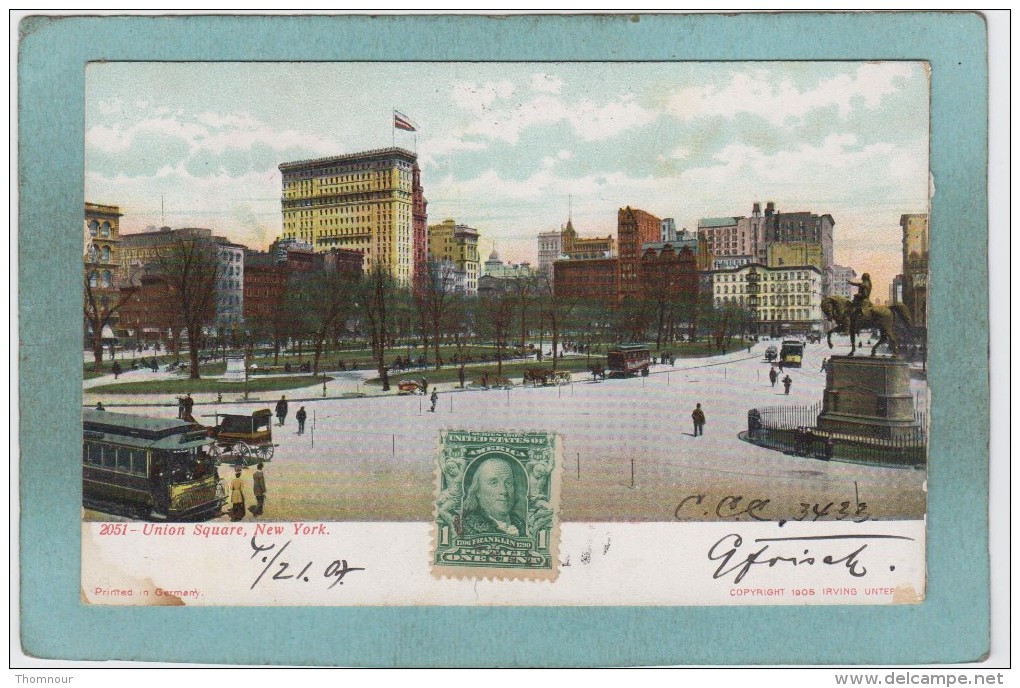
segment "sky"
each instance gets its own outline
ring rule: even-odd
[[[700,217],[749,215],[754,201],[774,201],[781,212],[808,211],[833,215],[836,262],[873,275],[875,299],[886,300],[891,278],[900,271],[900,214],[928,212],[929,83],[924,62],[431,63],[92,63],[86,69],[85,200],[121,206],[123,234],[154,226],[201,226],[254,248],[266,248],[282,231],[280,163],[398,145],[418,152],[430,224],[451,218],[480,230],[483,257],[496,247],[504,260],[537,262],[537,233],[561,228],[570,212],[580,235],[615,234],[617,209],[630,205],[694,230]],[[394,108],[409,117],[419,129],[415,134],[391,128]]]

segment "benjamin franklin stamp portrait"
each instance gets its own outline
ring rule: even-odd
[[[560,445],[557,435],[537,433],[443,431],[440,440],[435,522],[436,538],[433,553],[433,571],[436,575],[554,578],[556,574],[556,548],[558,541],[558,521]]]

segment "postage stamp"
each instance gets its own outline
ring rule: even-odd
[[[553,434],[536,433],[444,431],[440,434],[438,457],[433,574],[471,577],[497,576],[553,579],[557,572],[559,488],[562,453],[559,438]]]

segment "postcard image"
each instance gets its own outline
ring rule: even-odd
[[[922,61],[591,62],[111,62],[86,66],[83,236],[81,596],[86,605],[313,606],[450,605],[590,606],[918,604],[926,599],[930,65]]]

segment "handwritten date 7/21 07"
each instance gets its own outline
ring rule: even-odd
[[[778,521],[780,526],[790,521],[848,520],[859,523],[866,521],[871,517],[867,502],[845,500],[840,502],[830,501],[820,501],[812,503],[800,502],[798,512],[787,518],[779,518],[774,513],[770,514],[770,507],[774,507],[771,499],[749,498],[742,495],[727,495],[719,498],[704,494],[693,494],[685,497],[679,502],[674,512],[675,520],[701,520],[706,517],[714,517],[725,520]]]
[[[326,565],[318,564],[306,557],[302,557],[296,560],[291,556],[283,557],[287,548],[291,543],[290,539],[278,548],[277,543],[259,544],[253,535],[251,539],[252,554],[251,559],[259,557],[264,566],[250,587],[252,590],[264,580],[283,581],[296,581],[302,583],[307,583],[316,578],[322,580],[331,580],[328,590],[343,582],[344,577],[351,572],[364,571],[364,568],[349,566],[346,559],[333,559]]]

